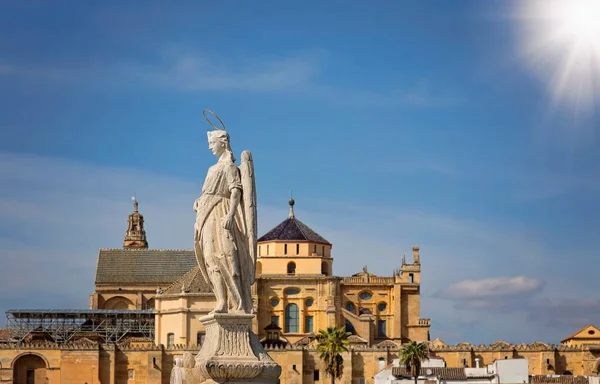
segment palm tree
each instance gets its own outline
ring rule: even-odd
[[[348,337],[352,334],[339,327],[328,327],[324,330],[320,330],[316,337],[318,343],[317,347],[317,351],[321,360],[325,363],[326,369],[326,373],[331,377],[331,384],[335,384],[335,379],[341,378],[343,374],[343,359],[341,355],[342,352],[347,352]]]
[[[428,346],[425,342],[418,343],[420,342],[411,341],[403,346],[401,353],[401,362],[405,364],[407,368],[409,368],[414,379],[416,384],[418,383],[418,377],[420,373],[421,366],[421,362],[429,358],[429,353]]]

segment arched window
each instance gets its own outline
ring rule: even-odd
[[[156,299],[152,298],[148,300],[147,299],[146,305],[146,309],[155,309],[155,300]]]
[[[285,324],[285,333],[299,333],[299,309],[297,305],[293,303],[290,304],[288,304],[285,310],[285,315],[286,319]]]
[[[321,268],[321,272],[323,275],[327,276],[329,275],[328,266],[327,262],[322,262]]]
[[[351,311],[349,312],[355,313],[355,307],[354,303],[353,303],[349,301],[345,305],[346,310]]]
[[[347,320],[345,320],[345,328],[346,332],[351,332],[349,333],[355,334],[356,332],[354,326]]]
[[[174,333],[168,333],[167,336],[167,348],[172,348],[174,345]]]
[[[296,270],[296,264],[293,262],[289,262],[287,266],[287,274],[295,274]]]
[[[24,354],[17,358],[13,364],[13,382],[16,383],[22,382],[23,383],[37,383],[48,382],[47,370],[48,368],[45,359],[36,354]]]
[[[378,337],[382,338],[387,337],[387,329],[386,320],[378,320],[377,325],[378,333]]]
[[[104,304],[103,309],[122,310],[134,309],[135,307],[132,301],[124,297],[120,296],[116,296],[107,300]]]
[[[368,314],[372,314],[372,311],[370,309],[361,307],[359,310],[359,315]]]

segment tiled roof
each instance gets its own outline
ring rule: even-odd
[[[384,346],[393,347],[398,347],[398,344],[397,344],[391,340],[384,340],[376,344],[377,347],[386,347]]]
[[[100,249],[97,265],[95,284],[171,284],[195,266],[197,262],[193,250],[160,250],[138,249]]]
[[[352,275],[352,277],[365,277],[363,276],[370,277],[377,277],[375,274],[368,272],[367,268],[365,265],[361,271]]]
[[[364,339],[356,335],[350,335],[348,338],[348,342],[351,344],[365,344],[369,343]]]
[[[464,368],[435,367],[422,367],[420,371],[420,376],[425,376],[428,369],[432,371],[432,376],[438,377],[441,380],[466,380],[467,378]],[[392,370],[392,375],[398,377],[411,377],[410,371],[403,367],[393,367]]]
[[[282,222],[257,240],[259,242],[279,240],[288,241],[306,241],[326,244],[330,244],[329,242],[295,217],[290,217]]]
[[[313,342],[315,339],[315,335],[316,334],[312,333],[302,338],[296,342],[295,341],[294,345],[299,346],[306,346]]]
[[[207,283],[202,275],[198,266],[196,265],[184,275],[177,280],[162,293],[167,294],[176,294],[181,293],[182,290],[187,293],[212,293],[211,286]]]
[[[265,327],[264,326],[264,330],[282,330],[282,328],[278,326],[278,325],[273,322],[270,323],[270,324]]]
[[[588,384],[589,382],[587,377],[583,376],[559,375],[559,376],[536,375],[531,375],[531,383],[540,384]]]

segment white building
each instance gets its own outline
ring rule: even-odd
[[[476,368],[447,368],[443,359],[432,358],[423,362],[418,381],[419,384],[516,384],[529,383],[528,368],[528,363],[527,359],[512,359],[498,360],[491,364],[485,367],[479,367],[479,361],[476,361]],[[414,380],[409,372],[398,360],[394,360],[392,365],[382,368],[378,374],[374,376],[375,384],[414,384]]]

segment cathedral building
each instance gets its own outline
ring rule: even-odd
[[[411,263],[403,259],[390,276],[375,276],[365,267],[353,276],[335,277],[333,244],[297,218],[294,209],[294,201],[290,200],[288,217],[258,239],[256,278],[252,291],[255,318],[252,327],[271,357],[283,367],[279,384],[316,384],[330,382],[316,350],[315,333],[328,326],[344,326],[350,333],[348,352],[343,353],[344,369],[340,382],[347,384],[374,384],[374,375],[400,357],[401,345],[409,340],[427,342],[432,356],[451,369],[489,364],[499,359],[527,358],[532,383],[568,383],[561,381],[548,381],[549,374],[600,375],[600,330],[591,324],[579,330],[556,345],[539,342],[515,345],[502,341],[487,345],[475,345],[465,342],[450,346],[438,339],[429,342],[430,320],[420,316],[421,269],[419,248],[414,246]],[[70,310],[8,310],[7,315],[8,328],[0,330],[0,382],[13,384],[92,383],[169,383],[174,358],[196,355],[205,339],[205,331],[199,319],[215,307],[215,298],[208,283],[203,279],[193,250],[169,250],[149,249],[143,218],[136,200],[128,218],[123,247],[118,249],[101,249],[98,254],[94,290],[90,297],[90,309]],[[584,377],[574,375],[571,384],[587,384],[592,382]]]
[[[404,259],[401,267],[388,277],[379,277],[367,271],[367,267],[353,276],[339,277],[333,275],[332,244],[296,217],[293,198],[289,203],[289,215],[285,220],[258,239],[258,253],[256,265],[256,281],[252,288],[254,308],[256,315],[252,330],[266,342],[270,342],[275,333],[266,331],[267,327],[280,327],[276,341],[292,344],[308,343],[318,330],[331,326],[343,326],[353,334],[352,342],[369,346],[386,341],[401,343],[408,340],[429,341],[429,319],[420,318],[420,270],[419,247],[413,247],[413,263],[407,264]],[[128,219],[128,226],[122,249],[100,249],[95,280],[96,288],[90,299],[90,309],[156,309],[155,343],[165,345],[196,345],[202,342],[205,331],[198,319],[214,309],[215,298],[199,270],[193,250],[149,250],[145,232],[143,216],[139,212],[138,203],[134,200],[134,208]]]

